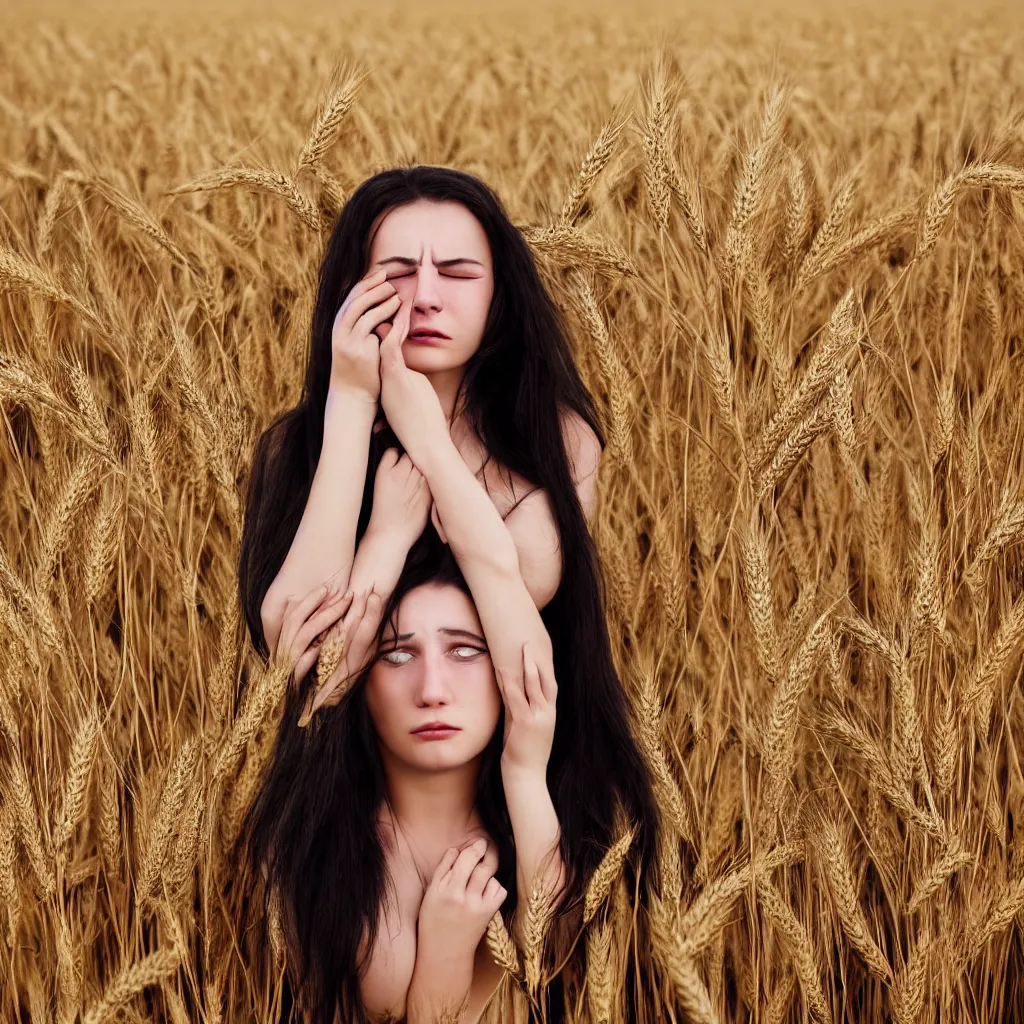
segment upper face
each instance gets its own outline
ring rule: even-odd
[[[454,201],[418,200],[388,211],[376,222],[371,242],[368,272],[384,268],[404,307],[411,304],[409,334],[420,328],[433,329],[449,337],[425,343],[408,338],[403,345],[403,355],[409,368],[428,373],[463,367],[480,346],[493,292],[493,267],[490,247],[482,225],[466,207]]]
[[[499,722],[502,700],[475,607],[467,595],[453,585],[428,584],[413,589],[402,599],[395,617],[397,632],[388,625],[381,654],[373,665],[366,685],[366,701],[384,755],[410,768],[428,772],[464,766],[483,753]],[[440,722],[457,729],[442,738],[429,738],[412,732],[425,725]]]

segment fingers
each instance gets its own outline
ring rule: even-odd
[[[352,591],[348,590],[344,595],[340,594],[324,602],[301,626],[292,643],[292,663],[296,662],[311,645],[313,640],[345,615],[353,600]]]
[[[374,648],[383,605],[383,598],[372,589],[355,597],[342,623],[342,630],[346,636],[344,657],[341,663],[328,680],[324,681],[314,695],[309,711],[310,716],[322,707],[329,707],[339,703],[347,689],[344,684],[362,671],[368,662],[370,652]]]
[[[507,711],[513,721],[520,719],[529,711],[529,704],[523,686],[523,682],[516,673],[509,678],[496,670],[496,676],[499,682],[499,688]]]
[[[452,847],[447,850],[435,869],[431,879],[431,885],[437,884],[451,869],[459,855],[460,851],[456,847]]]
[[[383,606],[383,598],[372,589],[364,600],[360,617],[351,628],[347,623],[348,643],[346,655],[346,664],[349,675],[355,673],[364,668],[375,642]]]
[[[290,595],[285,602],[281,629],[276,650],[289,657],[295,645],[295,637],[302,625],[320,605],[337,599],[341,593],[328,583],[311,591],[299,601]]]
[[[401,299],[397,294],[391,294],[390,296],[367,309],[356,321],[352,328],[352,333],[361,336],[368,336],[374,329],[397,313]],[[393,286],[388,283],[387,287],[393,290]]]
[[[343,328],[351,331],[357,322],[370,307],[396,294],[395,288],[386,278],[386,272],[381,270],[362,279],[354,285],[339,309],[337,319]]]
[[[380,349],[381,365],[382,372],[389,370],[399,369],[405,366],[402,350],[402,345],[407,337],[410,320],[410,304],[406,304],[395,316],[392,329],[382,341]]]
[[[484,904],[496,912],[504,902],[507,895],[507,891],[498,881],[496,877],[492,876],[488,880],[484,888],[482,895],[482,900]]]
[[[486,851],[486,840],[478,839],[459,853],[450,870],[450,884],[459,891],[465,890],[472,872],[483,857]]]
[[[294,668],[294,679],[296,684],[300,682],[306,675],[317,661],[319,654],[319,646],[312,646],[299,659]]]
[[[466,887],[466,893],[480,897],[489,881],[493,876],[497,865],[488,861],[488,857],[484,856],[471,871]]]

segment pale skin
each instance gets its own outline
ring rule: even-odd
[[[557,688],[550,667],[550,645],[539,614],[524,584],[469,544],[463,569],[473,600],[455,586],[428,584],[411,590],[400,604],[394,630],[389,625],[383,651],[371,667],[365,696],[378,736],[389,796],[379,815],[390,836],[385,855],[397,900],[381,910],[378,935],[360,985],[367,1010],[376,1016],[405,1016],[410,1024],[435,1020],[440,1010],[462,1007],[461,1022],[476,1022],[502,977],[486,945],[486,926],[507,895],[494,877],[498,857],[473,805],[482,752],[493,734],[503,702],[506,714],[501,770],[516,851],[517,889],[528,894],[535,881],[559,892],[564,876],[558,849],[559,825],[545,780],[554,731]],[[352,571],[386,599],[398,576],[409,548],[424,527],[433,499],[427,480],[407,455],[399,459],[393,450],[386,453],[377,472],[371,522]],[[293,666],[306,654],[311,631],[351,610],[352,602],[337,589],[319,588],[299,602],[288,602],[282,629],[282,655]],[[459,729],[452,735],[432,740],[413,735],[412,730],[438,720]],[[517,912],[512,931],[521,942],[521,917]],[[455,544],[464,523],[455,517]],[[437,502],[444,516],[447,495]]]
[[[469,478],[498,512],[505,539],[512,542],[519,573],[536,608],[544,608],[557,589],[562,570],[558,533],[547,493],[493,462],[484,465],[488,453],[454,404],[466,363],[480,344],[493,291],[493,268],[487,236],[474,216],[459,203],[421,200],[386,212],[372,235],[368,274],[351,289],[336,318],[332,338],[332,370],[325,415],[323,447],[304,513],[288,554],[263,603],[261,617],[268,649],[276,652],[286,600],[307,594],[326,580],[348,587],[355,560],[355,534],[371,435],[379,404],[408,451],[411,445],[397,429],[383,392],[382,345],[395,330],[405,371],[430,385],[446,429],[437,472],[454,471],[460,487],[468,487],[461,469],[447,460],[452,451],[470,471]],[[562,414],[563,435],[578,496],[588,521],[594,515],[600,444],[592,429],[573,411]],[[450,543],[451,526],[436,498],[430,514],[442,537]],[[415,330],[426,327],[450,336],[430,344],[415,340]],[[422,459],[412,456],[419,470],[425,472]],[[413,423],[406,432],[417,433]]]

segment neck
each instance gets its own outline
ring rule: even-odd
[[[464,373],[464,367],[449,369],[430,374],[426,374],[437,395],[447,420],[451,424],[455,410],[455,404]]]
[[[450,769],[435,771],[423,771],[395,761],[383,753],[388,800],[393,814],[405,829],[415,834],[427,834],[455,842],[460,841],[468,829],[477,825],[476,798],[481,764],[479,757],[465,765]]]

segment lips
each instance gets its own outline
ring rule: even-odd
[[[408,336],[410,340],[427,341],[450,340],[449,336],[437,330],[425,328],[418,328],[410,332]]]
[[[423,725],[413,730],[412,734],[428,739],[436,739],[445,738],[455,734],[461,730],[459,728],[440,721],[435,721]]]

